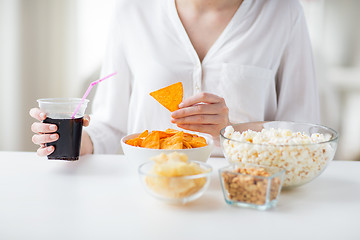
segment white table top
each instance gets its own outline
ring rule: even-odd
[[[227,164],[224,159],[215,158],[208,161],[214,168],[211,185],[201,198],[186,205],[168,205],[153,198],[144,191],[136,172],[136,167],[122,155],[95,155],[82,157],[76,162],[56,161],[38,157],[36,153],[16,152],[0,152],[0,238],[5,240],[30,239],[43,240],[84,239],[88,240],[95,239],[177,239],[181,240],[196,239],[340,239],[360,239],[360,162],[333,161],[321,176],[308,184],[290,191],[282,191],[277,207],[266,211],[228,206],[224,201],[220,186],[217,169]]]

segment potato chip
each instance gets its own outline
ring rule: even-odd
[[[171,112],[175,111],[175,110],[179,109],[178,105],[182,102],[183,98],[183,86],[181,82],[180,82],[173,84],[161,89],[155,91],[150,93],[150,95],[154,98]]]
[[[206,181],[206,177],[194,178],[196,179],[188,178],[175,178],[170,180],[166,177],[177,177],[197,175],[203,173],[208,172],[201,167],[197,164],[193,162],[189,162],[186,154],[174,152],[167,155],[163,153],[159,155],[152,158],[155,163],[152,170],[150,170],[152,174],[162,177],[147,176],[145,181],[149,188],[150,188],[158,194],[172,198],[180,198],[189,196],[197,192],[205,185]]]

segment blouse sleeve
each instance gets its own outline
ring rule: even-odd
[[[90,126],[84,129],[89,135],[93,143],[94,149],[94,153],[98,154],[107,153],[116,153],[120,146],[120,139],[126,134],[127,130],[128,108],[131,89],[131,73],[127,62],[123,45],[122,33],[119,29],[119,20],[115,20],[111,28],[111,32],[107,46],[101,72],[101,76],[105,76],[117,71],[116,75],[104,81],[96,86],[97,90],[93,101]]]
[[[277,74],[276,84],[276,88],[278,99],[278,105],[275,120],[283,120],[316,123],[320,123],[320,115],[318,89],[315,74],[313,61],[312,50],[305,18],[301,7],[299,6],[300,11],[293,25],[285,48],[283,54]]]

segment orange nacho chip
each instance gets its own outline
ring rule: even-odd
[[[156,149],[160,149],[160,142],[159,133],[157,132],[153,132],[146,136],[146,137],[143,141],[141,145],[141,147],[148,148]]]
[[[139,138],[144,138],[148,136],[148,130],[146,130],[137,137]]]
[[[164,139],[172,136],[174,134],[167,133],[163,131],[152,131],[152,133],[157,132],[159,134],[159,138],[162,139]]]
[[[176,130],[174,129],[169,128],[165,130],[166,133],[171,134],[175,134],[179,132],[179,130]]]
[[[146,130],[137,137],[132,139],[127,140],[126,143],[127,144],[138,147],[141,147],[143,141],[148,135],[148,130]]]
[[[126,141],[126,144],[132,145],[133,146],[140,147],[142,143],[143,140],[139,138],[133,138],[135,139],[130,139]]]
[[[150,93],[150,95],[154,98],[171,112],[175,111],[175,110],[179,109],[178,105],[182,102],[183,96],[183,86],[181,82],[180,82],[173,84],[161,89],[155,91]]]
[[[191,149],[192,147],[188,142],[184,140],[183,143],[183,149]]]
[[[202,137],[193,137],[189,143],[193,148],[195,148],[202,147],[207,145],[206,140]]]
[[[183,144],[184,132],[180,131],[174,135],[168,138],[167,138],[162,142],[161,149],[183,149]]]
[[[207,146],[206,139],[195,134],[188,133],[181,131],[173,129],[168,129],[165,131],[152,131],[151,133],[147,130],[142,133],[137,137],[127,140],[126,143],[127,144],[137,147],[149,148],[158,149],[173,149],[171,150],[180,149],[188,149]]]

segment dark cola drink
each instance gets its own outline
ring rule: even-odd
[[[59,134],[59,139],[56,141],[51,143],[47,143],[46,146],[54,146],[55,150],[52,154],[48,155],[48,159],[54,159],[63,160],[74,161],[79,159],[82,132],[83,122],[83,117],[76,118],[72,119],[56,118],[51,118],[47,117],[43,122],[45,123],[49,123],[57,125],[58,129],[56,133]]]

